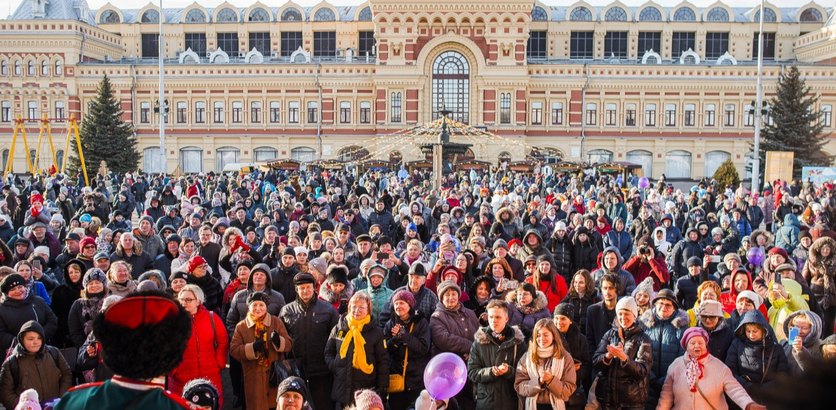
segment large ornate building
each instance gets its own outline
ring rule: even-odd
[[[376,158],[413,160],[424,157],[415,146],[388,143],[391,132],[437,119],[442,106],[452,111],[451,117],[503,137],[470,141],[474,158],[489,161],[519,161],[531,156],[545,160],[631,161],[642,165],[646,175],[700,179],[730,157],[743,174],[753,136],[759,8],[736,8],[720,2],[702,8],[686,2],[667,8],[651,2],[632,8],[617,1],[598,8],[582,2],[552,6],[535,1],[501,0],[456,1],[373,0],[351,7],[336,7],[325,2],[309,8],[290,3],[237,7],[227,3],[208,9],[196,3],[182,9],[159,9],[152,2],[137,10],[126,3],[90,10],[84,0],[24,0],[8,20],[0,20],[0,151],[7,162],[15,118],[50,118],[59,151],[64,149],[65,118],[83,116],[104,74],[114,81],[125,115],[138,137],[146,171],[160,171],[158,115],[154,109],[159,97],[158,73],[160,18],[164,53],[165,95],[169,108],[165,129],[166,171],[209,172],[230,163],[290,157],[299,159],[355,157],[360,146]],[[767,3],[764,10],[764,91],[771,96],[781,71],[797,63],[819,100],[826,132],[835,132],[831,113],[836,97],[836,25],[829,22],[830,11],[813,2],[797,8],[779,8]],[[28,168],[19,140],[12,168],[20,173]],[[34,150],[38,122],[27,122],[30,149]],[[52,155],[42,148],[40,163],[49,163]],[[828,144],[828,152],[836,155],[836,143]]]

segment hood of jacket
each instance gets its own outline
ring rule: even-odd
[[[480,327],[477,331],[474,336],[474,340],[480,344],[487,344],[491,342],[491,340],[488,336],[489,327]],[[525,342],[525,337],[521,330],[516,326],[507,326],[513,329],[514,333],[514,340],[517,344],[521,344]],[[503,344],[508,342],[507,339]]]
[[[658,247],[661,243],[666,242],[666,235],[667,231],[665,227],[659,226],[660,227],[656,227],[653,231],[653,236],[652,238],[654,242],[655,246],[657,246]],[[661,240],[657,239],[657,232],[661,232],[660,231],[662,232],[662,238]]]
[[[822,236],[811,245],[808,258],[808,262],[814,265],[823,264],[832,266],[836,261],[836,241],[830,237]],[[824,245],[830,246],[831,252],[829,256],[825,258],[821,254],[821,250]]]
[[[763,342],[774,340],[774,332],[764,316],[758,309],[754,309],[743,314],[737,327],[735,330],[735,337],[736,337],[745,341],[749,341],[745,334],[745,324],[759,324],[765,332],[763,339]]]
[[[538,230],[536,229],[529,229],[525,234],[522,239],[524,247],[529,248],[535,251],[542,247],[543,243],[543,239]],[[528,242],[528,238],[533,235],[539,240],[535,246],[531,246]]]
[[[349,280],[342,293],[338,295],[331,289],[330,284],[325,281],[320,285],[318,296],[319,294],[320,299],[332,304],[339,302],[342,299],[349,300],[353,295],[355,290],[352,281]]]
[[[545,294],[541,291],[537,291],[537,295],[533,299],[531,303],[532,311],[531,313],[535,313],[547,308],[548,304],[548,300]],[[517,298],[520,288],[513,290],[509,291],[506,296],[506,301],[510,304],[515,304],[515,306],[520,307]]]
[[[24,323],[17,335],[18,346],[15,351],[21,354],[27,354],[29,353],[25,348],[23,344],[25,334],[29,332],[35,332],[40,335],[42,340],[42,344],[40,350],[35,354],[39,354],[43,352],[45,347],[47,344],[43,327],[36,320],[31,320],[25,323]]]
[[[488,275],[484,275],[477,277],[469,288],[467,293],[470,299],[470,300],[477,301],[476,290],[480,284],[484,282],[488,284],[488,288],[489,296],[485,303],[490,300],[490,290],[494,288],[495,284],[493,278]]]
[[[601,269],[606,272],[610,272],[618,274],[622,270],[622,266],[624,262],[623,258],[620,252],[617,247],[613,246],[608,246],[610,247],[605,248],[601,254],[600,263]],[[604,258],[606,254],[610,252],[616,254],[618,262],[616,268],[610,271],[604,264]]]
[[[513,223],[515,217],[514,213],[510,208],[506,207],[501,207],[496,214],[497,219],[504,224],[509,224]]]
[[[754,231],[750,234],[751,244],[758,247],[757,242],[758,237],[763,236],[767,239],[764,246],[768,248],[774,245],[774,236],[771,232],[764,230],[759,229]]]
[[[668,319],[676,329],[687,329],[690,324],[690,319],[686,311],[678,308],[673,315]],[[659,324],[662,320],[656,313],[656,309],[654,306],[652,309],[648,309],[642,314],[640,319],[644,327],[648,329],[652,328]]]
[[[783,326],[784,335],[789,335],[789,331],[790,325],[796,316],[803,315],[807,317],[811,323],[811,329],[808,335],[803,340],[803,345],[809,349],[815,347],[816,343],[820,340],[823,327],[820,316],[808,310],[799,310],[789,314],[784,321]]]
[[[688,243],[696,243],[699,239],[699,232],[696,228],[692,227],[687,229],[686,234],[683,239]],[[689,234],[692,232],[697,232],[697,240],[695,241],[690,239]]]
[[[796,227],[800,227],[800,224],[796,215],[790,213],[784,216],[784,226],[789,226],[791,225]]]

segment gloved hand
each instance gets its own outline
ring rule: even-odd
[[[254,352],[258,353],[259,352],[263,353],[266,355],[268,352],[266,344],[264,340],[261,339],[257,339],[253,344],[253,348]]]
[[[281,346],[281,336],[275,331],[273,331],[271,335],[271,342],[277,347]]]
[[[234,246],[235,249],[239,248],[239,247],[243,249],[245,252],[249,252],[250,248],[250,247],[243,242],[241,238],[242,237],[236,237],[236,242]]]

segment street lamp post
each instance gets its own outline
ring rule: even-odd
[[[164,75],[163,71],[164,67],[164,49],[165,51],[163,36],[163,9],[162,0],[159,0],[159,36],[158,40],[159,46],[159,100],[164,100],[165,96],[164,91]],[[165,123],[167,118],[168,106],[166,99],[165,109],[160,112],[159,130],[160,158],[160,164],[163,174],[167,173],[165,139]]]
[[[750,189],[754,192],[760,192],[760,187],[759,179],[760,165],[759,160],[761,127],[763,111],[762,106],[762,79],[763,57],[763,32],[764,10],[764,0],[761,1],[759,20],[757,71],[756,100],[755,105],[754,153],[752,169],[752,180]]]

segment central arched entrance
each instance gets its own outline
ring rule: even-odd
[[[467,124],[469,120],[470,65],[468,61],[461,53],[454,51],[446,51],[437,56],[432,66],[432,119],[434,120],[440,117],[440,110],[445,109],[451,111],[449,118]]]

